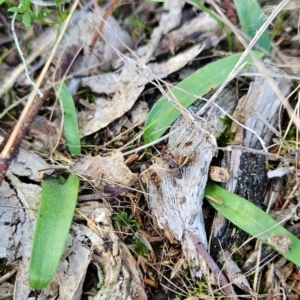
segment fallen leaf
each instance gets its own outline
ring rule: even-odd
[[[92,157],[90,154],[80,159],[71,167],[72,171],[92,181],[103,181],[102,187],[105,184],[109,184],[113,183],[125,186],[129,186],[136,177],[136,175],[131,172],[129,168],[125,165],[123,156],[120,151],[114,151],[110,156],[102,157],[100,155]]]

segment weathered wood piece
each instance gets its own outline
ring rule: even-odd
[[[237,144],[247,148],[259,150],[263,148],[257,136],[261,137],[264,142],[266,147],[270,145],[274,132],[270,128],[276,128],[279,120],[279,111],[281,103],[272,88],[263,76],[256,76],[251,84],[247,95],[240,99],[234,114],[235,119],[236,119],[254,132],[247,130],[238,125],[234,125],[234,131],[236,132]],[[252,153],[237,149],[230,152],[226,152],[222,165],[228,169],[230,176],[229,180],[225,184],[226,189],[249,200],[260,207],[263,202],[265,190],[268,183],[266,164],[266,156]],[[214,221],[213,230],[213,237],[211,246],[211,250],[213,254],[217,255],[220,249],[220,242],[223,248],[230,250],[231,245],[240,246],[245,240],[245,233],[238,230],[233,236],[232,233],[233,226],[226,221],[219,213]],[[285,73],[277,68],[273,67],[267,67],[268,74],[273,78],[275,83],[285,97],[290,90],[290,80],[286,78]],[[258,72],[253,69],[254,72]]]
[[[207,271],[205,262],[198,254],[195,246],[190,237],[191,234],[195,234],[203,245],[207,248],[207,241],[202,212],[202,203],[209,170],[209,167],[212,157],[216,154],[217,146],[215,138],[225,129],[219,117],[223,114],[214,104],[206,113],[198,118],[193,122],[182,117],[171,127],[170,131],[177,131],[170,138],[168,144],[168,153],[155,158],[153,164],[145,174],[149,196],[149,207],[160,228],[164,229],[167,236],[170,238],[181,242],[184,255],[190,267],[192,275],[200,276]],[[236,104],[236,99],[234,91],[227,89],[222,92],[216,103],[227,112],[231,113]],[[193,113],[203,106],[204,102],[202,100],[198,106],[188,110]],[[183,156],[185,164],[178,163]],[[166,158],[171,155],[173,160]],[[179,159],[176,166],[176,158]]]
[[[94,298],[94,300],[102,300],[106,299],[117,300],[133,300],[137,299],[142,300],[146,300],[147,297],[142,285],[137,266],[137,262],[135,261],[126,245],[122,242],[116,234],[111,221],[111,210],[105,207],[101,207],[97,202],[98,207],[86,207],[81,210],[90,220],[88,223],[88,227],[83,225],[75,225],[72,227],[89,239],[94,249],[93,262],[97,267],[97,268],[102,270],[104,279],[102,278],[103,285],[100,290]],[[98,279],[101,283],[101,278]]]

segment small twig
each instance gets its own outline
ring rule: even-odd
[[[6,281],[12,277],[17,271],[17,268],[15,268],[13,269],[1,277],[0,278],[0,284],[4,283]]]
[[[113,0],[109,6],[106,10],[98,27],[94,34],[94,35],[88,49],[87,56],[90,57],[93,51],[95,45],[99,37],[102,32],[105,22],[107,19],[115,9],[117,5],[120,0]]]
[[[78,196],[78,202],[88,201],[92,201],[103,200],[103,196],[99,194],[88,194],[86,195],[82,195]]]
[[[231,152],[235,150],[240,150],[245,152],[257,154],[266,156],[271,160],[281,160],[285,159],[283,156],[279,155],[279,154],[266,152],[262,150],[260,150],[249,148],[243,146],[235,145],[229,145],[225,147],[218,147],[218,150],[227,151]]]
[[[43,94],[39,88],[34,82],[31,78],[28,70],[26,61],[23,53],[20,47],[19,43],[18,38],[15,31],[15,21],[17,14],[18,13],[14,13],[11,23],[11,29],[15,44],[17,50],[20,56],[23,63],[26,77],[31,85],[32,85],[41,98],[42,96],[43,98]],[[22,5],[22,4],[21,2],[18,7],[19,9]]]
[[[261,241],[258,241],[257,257],[256,262],[256,266],[254,275],[253,284],[253,290],[258,293],[258,288],[259,272],[261,260],[262,245]]]
[[[217,280],[224,293],[228,298],[233,299],[238,299],[236,294],[234,290],[224,275],[220,270],[218,266],[202,245],[198,238],[195,234],[191,234],[191,237],[190,235],[192,241],[195,245],[198,252],[203,258],[206,262],[209,268],[210,269]]]

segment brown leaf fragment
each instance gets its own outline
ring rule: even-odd
[[[293,271],[294,266],[293,263],[290,262],[288,263],[282,267],[280,271],[281,271],[282,275],[283,275],[285,280],[288,280],[288,277],[289,279]]]
[[[101,184],[102,186],[107,183],[110,184],[112,183],[125,186],[129,186],[136,177],[136,175],[131,172],[129,168],[125,165],[123,156],[120,151],[115,151],[110,156],[102,157],[100,155],[93,157],[90,154],[80,159],[73,165],[71,169],[78,174],[92,181],[96,182],[101,180]]]
[[[157,282],[151,279],[147,278],[145,278],[144,280],[143,278],[143,283],[148,285],[154,288],[157,288],[158,286]]]
[[[298,273],[299,274],[293,273],[290,277],[290,279],[300,281],[300,274]]]
[[[108,186],[110,185],[105,185],[103,189],[104,193],[109,194],[113,196],[121,196],[126,194],[127,193],[127,189],[124,187],[118,185]]]
[[[281,234],[277,234],[277,235],[270,236],[267,241],[268,241],[268,245],[269,244],[275,248],[279,253],[283,254],[289,251],[290,249],[290,245],[292,242],[290,238],[286,236]]]
[[[225,13],[227,17],[232,23],[232,24],[236,25],[238,22],[235,10],[233,8],[231,2],[230,4],[230,0],[225,0],[223,5],[225,10]]]
[[[215,166],[211,166],[209,170],[209,175],[210,179],[216,182],[226,182],[229,178],[229,174],[226,168],[222,167]]]

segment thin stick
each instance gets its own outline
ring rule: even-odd
[[[103,16],[98,28],[95,32],[92,40],[89,46],[88,53],[87,51],[87,56],[90,57],[93,51],[95,45],[99,37],[102,32],[105,22],[115,9],[117,5],[120,0],[113,0],[109,6],[106,10]]]
[[[203,258],[206,262],[208,266],[217,280],[225,295],[230,299],[237,299],[237,296],[232,287],[224,275],[221,271],[218,266],[212,258],[207,252],[204,247],[199,240],[199,239],[195,234],[191,234],[191,237],[190,235],[192,241],[196,247],[197,251]]]

